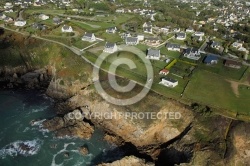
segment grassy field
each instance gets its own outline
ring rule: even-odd
[[[118,33],[112,34],[107,33],[105,32],[101,32],[103,33],[99,33],[102,39],[103,38],[105,41],[113,43],[122,42],[123,40],[119,35]]]
[[[227,67],[224,66],[223,61],[224,60],[219,59],[218,64],[210,65],[206,65],[202,63],[199,64],[199,68],[215,73],[220,75],[224,77],[229,79],[240,80],[242,77],[247,68],[248,67],[244,66],[240,69],[236,69]]]
[[[180,52],[176,51],[168,51],[166,47],[165,46],[160,49],[162,55],[164,55],[174,58],[179,58],[181,54]]]
[[[81,38],[76,38],[75,42],[72,43],[72,45],[80,49],[82,49],[91,45],[92,44],[94,44],[86,41],[82,41]]]
[[[245,88],[239,88],[240,97],[236,97],[231,87],[231,84],[222,77],[216,74],[203,70],[196,70],[195,74],[194,74],[192,79],[188,85],[186,89],[183,97],[194,102],[203,103],[203,104],[211,106],[217,108],[227,109],[242,114],[250,115],[250,110],[245,108],[250,108],[250,102],[246,102],[249,100],[250,96],[250,91]]]

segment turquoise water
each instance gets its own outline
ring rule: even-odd
[[[118,149],[115,147],[102,140],[103,136],[103,132],[101,130],[95,129],[95,133],[90,140],[83,140],[72,138],[66,138],[62,139],[54,138],[52,133],[42,129],[41,123],[45,119],[55,116],[53,109],[53,101],[45,96],[37,92],[31,92],[23,91],[19,92],[5,91],[0,92],[0,165],[3,166],[47,166],[80,166],[94,165],[102,161],[112,160],[112,158],[118,157],[117,150],[114,155],[110,155],[113,150]],[[81,155],[78,151],[78,147],[83,146],[83,145],[87,146],[89,150],[89,154],[85,156]],[[32,126],[30,122],[35,119],[41,120]],[[21,146],[28,147],[28,149],[22,150]],[[69,153],[69,157],[65,157],[65,153]],[[51,147],[56,144],[56,148]]]

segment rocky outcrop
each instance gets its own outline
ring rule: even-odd
[[[49,75],[47,68],[43,68],[38,70],[35,70],[30,72],[29,73],[25,67],[19,66],[21,67],[11,68],[5,67],[5,68],[1,70],[2,76],[0,79],[0,82],[4,82],[5,83],[1,86],[4,88],[13,88],[24,87],[30,89],[47,89],[48,86],[50,81],[51,75]]]
[[[89,152],[88,148],[86,146],[82,146],[79,148],[79,152],[83,155],[84,155],[84,156],[88,154]]]
[[[104,163],[97,165],[100,166],[154,166],[154,164],[152,163],[148,163],[144,160],[136,157],[134,156],[126,156],[128,157],[124,157],[123,159],[116,161],[112,163]]]
[[[63,117],[56,117],[50,120],[47,120],[43,122],[43,127],[49,130],[50,131],[54,131],[56,137],[63,137],[67,136],[72,137],[77,137],[83,139],[90,139],[94,131],[94,128],[88,123],[83,121],[79,110],[76,110],[67,114]]]
[[[175,119],[175,117],[171,117],[167,116],[159,119],[156,118],[149,123],[145,125],[146,118],[140,119],[132,119],[125,116],[126,111],[125,107],[119,107],[111,105],[104,101],[97,98],[93,100],[94,91],[86,89],[79,91],[79,93],[71,98],[65,102],[61,108],[74,109],[80,107],[83,113],[85,118],[89,120],[93,123],[102,127],[107,131],[127,142],[130,142],[134,145],[143,153],[150,155],[155,159],[159,154],[160,152],[158,148],[162,143],[168,142],[182,134],[186,129],[192,122],[194,117],[192,112],[187,108],[180,104],[169,100],[164,102],[161,107],[157,110],[148,110],[164,115],[169,115],[169,111],[174,116],[178,114],[180,119]],[[147,107],[148,104],[146,102],[141,104],[146,104],[144,107]],[[111,119],[110,116],[114,116]],[[153,97],[154,101],[156,99]],[[146,110],[142,110],[142,112]]]

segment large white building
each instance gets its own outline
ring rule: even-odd
[[[71,26],[65,25],[61,28],[61,30],[62,32],[67,33],[73,32],[73,30]]]
[[[39,19],[44,20],[50,19],[48,18],[50,17],[44,14],[40,14],[39,17]]]
[[[94,34],[92,33],[85,33],[85,34],[82,38],[83,41],[93,42],[96,41],[96,38]]]
[[[106,42],[105,47],[103,51],[104,52],[109,53],[113,53],[117,51],[118,49],[117,45],[115,44],[117,43],[112,43]]]
[[[15,27],[16,26],[22,27],[26,25],[26,21],[22,20],[16,20],[14,23]]]
[[[171,78],[165,77],[167,78],[162,78],[161,82],[158,84],[161,84],[165,86],[173,88],[177,86],[178,85],[178,81]]]

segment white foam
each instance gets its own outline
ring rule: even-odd
[[[23,131],[24,132],[28,132],[26,131],[30,130],[30,127],[26,127]]]
[[[52,161],[51,166],[63,166],[63,163],[60,164],[56,164],[55,160],[56,156],[62,153],[68,151],[66,150],[69,145],[75,145],[75,143],[73,142],[70,143],[66,143],[64,144],[64,148],[55,154],[54,153]]]
[[[31,156],[37,154],[40,149],[43,142],[39,139],[35,139],[33,140],[29,140],[23,141],[19,140],[11,143],[3,147],[0,151],[0,156],[1,158],[5,158],[7,156],[18,156],[16,155]]]

